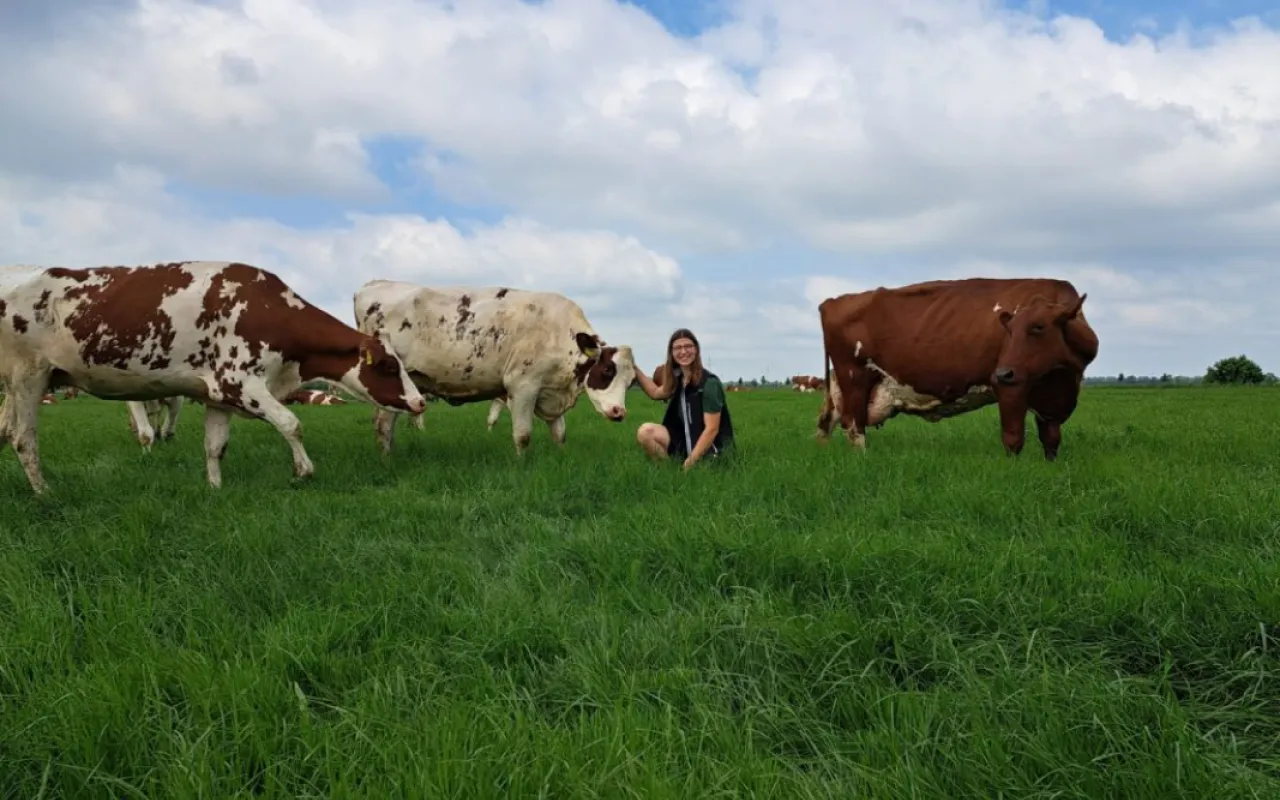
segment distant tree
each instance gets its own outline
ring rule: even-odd
[[[1163,373],[1159,379],[1161,383],[1168,383],[1172,381],[1172,376],[1168,373]]]
[[[1241,354],[1219,360],[1207,370],[1204,379],[1205,383],[1228,384],[1259,384],[1265,382],[1265,376],[1260,366],[1245,355]]]
[[[1123,373],[1119,373],[1117,377],[1117,381],[1120,382],[1125,382],[1126,378],[1125,374]]]

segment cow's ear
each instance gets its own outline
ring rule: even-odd
[[[598,356],[600,351],[598,338],[583,332],[577,332],[575,336],[576,343],[583,354],[590,358]]]
[[[998,319],[1001,325],[1007,330],[1015,314],[1007,309],[1003,309],[998,312]]]
[[[1084,293],[1066,310],[1059,314],[1057,320],[1059,324],[1064,324],[1069,321],[1076,318],[1079,314],[1088,295]]]

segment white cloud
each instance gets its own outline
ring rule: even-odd
[[[1279,330],[1268,310],[1280,299],[1280,82],[1280,33],[1247,21],[1212,33],[1111,41],[1088,19],[1011,11],[985,1],[735,0],[729,22],[694,39],[676,39],[639,9],[606,0],[476,0],[461,5],[427,0],[186,2],[95,0],[95,14],[61,26],[43,18],[90,7],[61,2],[5,41],[7,69],[0,76],[0,220],[5,258],[85,262],[226,256],[287,268],[306,292],[338,296],[366,276],[412,274],[426,260],[439,279],[497,280],[564,290],[610,325],[664,342],[668,326],[696,317],[744,370],[804,371],[815,358],[816,302],[842,291],[958,274],[1022,274],[1039,269],[1077,282],[1103,335],[1099,371],[1202,370],[1206,353],[1234,353]],[[387,136],[425,142],[416,164],[423,177],[455,202],[485,202],[510,210],[506,222],[469,231],[447,221],[359,212],[391,192],[375,176],[366,143]],[[272,198],[314,194],[342,200],[352,211],[347,228],[297,229],[264,218],[208,219],[170,196],[161,178]],[[756,278],[733,279],[729,257],[766,246],[811,251],[790,295]],[[1156,334],[1186,338],[1186,347],[1154,349]],[[722,273],[696,265],[714,255]]]
[[[350,296],[364,280],[380,277],[436,284],[500,285],[561,291],[577,300],[588,313],[608,307],[613,297],[629,297],[632,313],[676,301],[683,293],[678,262],[644,247],[632,238],[597,230],[551,230],[528,220],[511,217],[498,224],[461,231],[446,221],[407,215],[350,214],[348,226],[302,230],[257,218],[217,222],[199,218],[165,190],[159,175],[137,170],[121,172],[113,182],[52,188],[33,182],[0,182],[0,261],[76,265],[148,263],[163,260],[212,259],[243,260],[276,271],[305,297],[351,323]]]
[[[816,307],[825,300],[844,294],[864,291],[876,287],[864,285],[848,279],[834,276],[820,275],[807,277],[804,284],[804,296],[806,300],[813,308],[813,313],[816,314]]]

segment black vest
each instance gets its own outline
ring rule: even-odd
[[[702,393],[703,385],[690,386],[685,385],[683,371],[677,366],[676,388],[669,399],[662,423],[669,436],[668,455],[687,457],[705,429],[703,414]],[[734,438],[732,419],[726,398],[725,404],[720,413],[720,425],[712,445],[706,456],[719,455]],[[718,377],[704,369],[703,384],[710,377]],[[686,441],[686,424],[681,410],[683,406],[686,410],[688,424]]]

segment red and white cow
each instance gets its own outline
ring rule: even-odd
[[[429,288],[406,282],[377,280],[365,284],[354,294],[355,318],[360,331],[387,330],[391,347],[400,356],[417,386],[426,394],[437,396],[453,406],[509,397],[516,450],[521,454],[528,445],[534,415],[546,421],[557,444],[565,443],[565,414],[584,392],[599,413],[616,423],[625,419],[625,394],[635,374],[630,346],[605,346],[577,304],[561,294],[500,288]],[[376,418],[377,434],[386,453],[392,449],[397,414],[379,411]]]
[[[220,464],[228,441],[231,414],[265,420],[278,430],[291,447],[295,477],[311,476],[315,469],[302,444],[300,421],[280,400],[307,380],[324,379],[338,382],[366,401],[399,411],[420,415],[426,403],[383,336],[362,334],[299,297],[275,274],[240,262],[182,262],[139,267],[47,268],[24,266],[0,267],[0,374],[10,390],[0,414],[0,446],[11,440],[35,493],[47,489],[39,464],[37,427],[40,398],[47,388],[72,385],[103,399],[139,401],[184,395],[205,405],[206,478],[211,486],[221,486]]]

